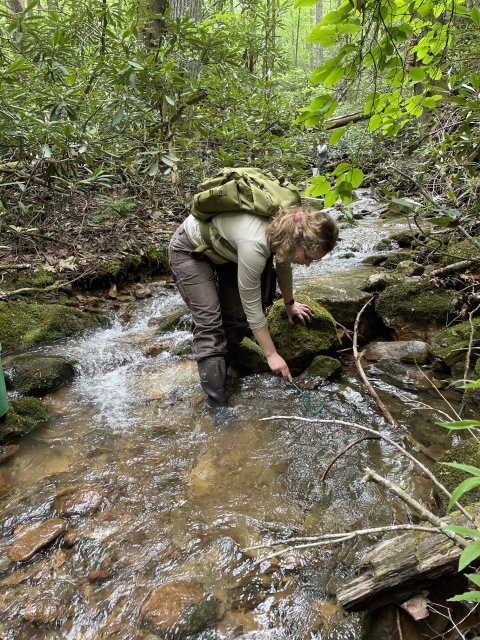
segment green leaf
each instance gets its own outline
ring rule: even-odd
[[[42,152],[45,158],[50,158],[51,156],[51,150],[49,145],[45,143],[45,144],[42,145]]]
[[[324,85],[327,89],[331,87],[335,84],[343,77],[345,73],[345,69],[341,67],[338,67],[338,68],[331,72],[324,81]]]
[[[135,61],[127,60],[129,61],[127,61],[130,66],[137,69],[142,70],[144,69],[144,67]]]
[[[395,203],[400,205],[411,209],[414,210],[420,206],[419,203],[416,202],[412,200],[401,198],[392,198],[391,202]]]
[[[315,5],[317,2],[317,0],[295,0],[294,6],[294,10],[295,9],[303,7],[309,7]]]
[[[165,95],[164,97],[167,102],[171,105],[175,105],[175,101],[171,98],[170,97]]]
[[[123,119],[124,115],[124,108],[122,105],[114,115],[112,120],[112,124],[115,125],[116,125]]]
[[[480,485],[480,477],[474,477],[468,478],[462,482],[455,489],[452,493],[447,509],[447,513],[448,513],[456,501],[460,499],[464,494],[474,489]]]
[[[19,70],[27,68],[29,66],[24,58],[19,58],[9,65],[5,71],[4,72],[5,75],[7,75]]]
[[[447,599],[447,601],[459,601],[476,602],[480,602],[480,591],[469,591],[471,592],[466,592],[462,594],[459,594]]]
[[[337,30],[335,26],[328,26],[324,27],[317,25],[313,27],[307,39],[307,42],[317,43],[322,46],[327,48],[337,43]]]
[[[478,7],[474,7],[471,12],[471,18],[480,28],[480,10]]]
[[[460,557],[459,562],[459,566],[458,570],[461,571],[480,556],[480,540],[471,543],[465,548]]]
[[[324,199],[324,206],[327,208],[333,205],[334,205],[338,198],[338,193],[336,189],[329,191],[326,195]]]
[[[363,180],[364,176],[363,172],[359,169],[358,168],[354,168],[352,172],[352,175],[350,181],[354,189],[359,187],[361,184]]]
[[[419,82],[423,81],[426,75],[425,71],[423,68],[419,67],[412,67],[409,71],[409,77],[415,82]]]
[[[437,422],[434,424],[445,428],[454,430],[472,428],[480,428],[480,421],[472,420],[462,420],[464,421],[446,422]]]
[[[442,227],[451,227],[456,226],[458,225],[458,221],[454,218],[447,216],[443,216],[441,217],[433,218],[429,218],[429,223]]]
[[[480,77],[478,74],[472,73],[470,76],[470,81],[472,85],[477,93],[480,89]],[[480,11],[479,9],[479,13],[480,15]]]
[[[341,138],[345,133],[347,129],[347,127],[342,127],[337,129],[332,133],[328,143],[330,145],[336,144]]]
[[[464,6],[461,5],[457,3],[455,3],[455,14],[460,15],[468,15],[468,9]]]
[[[480,477],[480,469],[474,466],[470,465],[466,465],[461,463],[442,462],[438,464],[440,464],[454,468],[471,474],[476,477]]]
[[[38,2],[38,0],[32,0],[32,2],[30,2],[24,10],[23,12],[23,16],[24,16],[34,8],[37,6]]]
[[[478,574],[465,574],[468,579],[475,584],[475,585],[480,586],[480,575]]]
[[[442,525],[441,528],[442,530],[451,531],[460,535],[465,536],[476,538],[480,538],[480,531],[476,529],[473,529],[457,525]]]
[[[382,121],[382,116],[379,114],[375,114],[370,118],[369,123],[369,131],[372,132],[376,131],[381,125]]]
[[[149,176],[153,176],[157,173],[159,168],[159,164],[157,160],[156,159],[148,168],[147,173]]]

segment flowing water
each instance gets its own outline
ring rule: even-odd
[[[0,637],[6,640],[163,639],[162,632],[144,622],[140,610],[152,591],[170,580],[189,581],[216,597],[217,623],[190,636],[198,640],[217,640],[240,637],[257,640],[354,639],[361,637],[360,616],[342,614],[335,604],[335,588],[352,573],[363,552],[380,538],[364,538],[339,546],[293,551],[282,557],[256,564],[272,550],[242,551],[265,541],[412,521],[406,509],[372,483],[361,483],[366,465],[398,483],[404,483],[418,499],[431,503],[430,485],[410,463],[384,442],[369,440],[352,449],[335,464],[322,485],[319,478],[333,456],[361,434],[353,428],[283,419],[261,421],[270,415],[305,416],[298,393],[270,374],[255,375],[232,381],[230,388],[233,417],[226,423],[215,423],[205,408],[194,362],[165,353],[147,358],[145,348],[159,339],[147,321],[181,306],[179,295],[151,282],[153,297],[134,304],[136,317],[125,325],[113,316],[111,327],[40,348],[40,352],[64,355],[77,360],[79,375],[72,384],[45,398],[49,413],[48,421],[20,441],[20,451],[4,465],[14,487],[2,500],[2,540],[0,544]],[[310,268],[296,269],[296,283],[312,281],[346,287],[363,280],[372,270],[359,264],[379,239],[401,226],[382,223],[373,215],[354,227],[342,230],[343,241],[331,256]],[[62,539],[24,564],[9,562],[6,553],[17,527],[55,517],[61,512],[61,498],[87,487],[103,498],[95,513],[67,516],[69,530],[75,530],[76,542],[71,548],[62,548]],[[360,387],[352,362],[346,358],[343,377],[320,388],[325,407],[320,417],[364,424],[400,439]],[[446,431],[432,425],[442,414],[422,408],[421,402],[442,407],[433,393],[400,391],[379,380],[376,385],[392,412],[422,443],[448,446]],[[172,342],[184,339],[189,333],[178,331],[164,337]],[[340,258],[353,247],[354,258]],[[41,614],[53,606],[55,614]]]

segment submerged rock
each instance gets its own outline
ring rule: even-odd
[[[312,388],[331,378],[340,375],[342,368],[342,364],[338,359],[327,356],[320,355],[315,357],[311,364],[309,366],[295,381],[297,383],[307,388]]]
[[[316,355],[325,354],[331,350],[337,348],[340,344],[334,319],[329,312],[308,296],[301,294],[295,297],[297,301],[309,305],[313,314],[312,320],[304,326],[296,319],[294,325],[289,324],[284,304],[282,300],[275,302],[268,315],[268,324],[271,335],[278,352],[285,360],[294,374],[303,371],[312,361]]]
[[[405,362],[423,364],[429,363],[430,355],[429,345],[425,342],[421,341],[399,341],[389,342],[373,341],[367,345],[363,351],[362,356],[367,360],[380,360],[385,358],[396,359]]]
[[[446,366],[451,367],[456,363],[465,360],[468,351],[471,333],[471,327],[469,322],[463,322],[443,330],[434,337],[430,345],[430,349],[433,356],[439,358],[444,362]],[[473,325],[473,341],[472,346],[476,354],[480,353],[480,318],[475,318],[472,323]]]
[[[455,292],[443,289],[435,289],[430,283],[419,283],[403,282],[391,286],[381,293],[377,299],[375,305],[376,312],[382,319],[386,326],[392,330],[392,334],[395,340],[422,340],[427,341],[443,329],[452,311],[456,307],[457,300]]]
[[[0,302],[0,342],[6,351],[51,341],[66,337],[96,326],[105,326],[110,321],[104,316],[83,312],[63,305],[33,304],[22,302]]]
[[[188,337],[175,344],[171,350],[172,355],[180,357],[185,357],[189,356],[193,354],[193,343],[191,337]]]
[[[65,611],[65,605],[60,601],[49,596],[40,596],[27,605],[23,615],[24,620],[45,624],[51,623],[61,617]]]
[[[55,508],[59,515],[63,516],[80,515],[91,515],[97,511],[105,497],[104,491],[100,489],[90,488],[84,488],[70,495],[62,496],[55,501]]]
[[[166,634],[170,638],[178,639],[186,635],[200,632],[216,620],[218,608],[218,601],[204,592],[202,588],[192,582],[183,580],[172,582],[167,582],[154,591],[141,608],[141,616],[155,632]]]
[[[66,530],[66,522],[62,519],[56,518],[41,523],[37,523],[19,528],[15,531],[16,538],[15,542],[9,547],[7,554],[9,559],[16,562],[24,562],[30,559],[37,552],[47,546]]]
[[[35,427],[38,422],[46,419],[47,413],[45,406],[37,398],[27,397],[11,401],[9,407],[7,414],[2,418],[0,418],[0,443],[9,442],[28,433]]]
[[[385,358],[380,360],[374,365],[367,367],[366,371],[369,375],[381,377],[386,377],[396,386],[408,390],[423,390],[430,389],[432,386],[427,378],[421,372],[407,368],[400,364],[391,360]]]
[[[71,361],[59,356],[47,356],[39,354],[35,354],[17,357],[9,367],[10,377],[13,389],[24,395],[29,395],[40,396],[54,391],[67,384],[71,383],[75,375],[75,371]]]
[[[237,351],[233,359],[232,365],[235,367],[240,367],[252,373],[261,373],[271,371],[265,356],[259,346],[249,338],[244,338]]]

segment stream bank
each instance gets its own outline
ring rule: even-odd
[[[180,308],[183,303],[167,281],[152,281],[133,288],[126,301],[104,298],[112,306],[110,327],[34,348],[29,352],[75,360],[79,376],[70,384],[44,398],[49,418],[19,442],[20,448],[1,467],[10,488],[4,494],[0,573],[2,632],[5,638],[135,638],[163,638],[188,634],[197,640],[243,637],[258,640],[381,638],[392,632],[385,619],[377,632],[357,614],[345,615],[335,602],[336,589],[352,573],[366,550],[380,539],[377,535],[334,548],[314,549],[255,566],[256,553],[241,550],[269,539],[412,521],[415,517],[380,488],[360,482],[366,464],[407,487],[416,498],[433,507],[434,499],[429,481],[387,444],[370,440],[340,459],[323,485],[318,481],[331,458],[357,436],[352,429],[283,421],[263,423],[260,418],[272,415],[304,415],[299,395],[269,373],[237,378],[229,383],[235,420],[224,427],[214,424],[205,409],[194,363],[186,356],[174,355],[174,349],[189,339],[188,324],[156,334],[159,319]],[[343,242],[333,254],[314,267],[296,269],[297,289],[331,286],[346,292],[358,288],[375,269],[361,263],[388,234],[404,228],[404,223],[388,224],[366,213],[355,228],[342,228]],[[446,431],[435,425],[445,407],[431,387],[422,389],[377,373],[374,385],[395,416],[422,442],[443,452],[453,441]],[[361,387],[350,355],[344,353],[342,378],[325,381],[318,389],[326,405],[322,417],[370,425],[395,439],[399,437]],[[22,533],[37,542],[47,533],[36,528],[52,519],[59,534],[44,547],[23,546],[24,562],[11,559]],[[456,391],[446,390],[456,408],[462,399]],[[344,310],[352,313],[352,299],[345,294]],[[136,297],[136,289],[148,289],[151,295]],[[161,341],[169,347],[148,355]],[[6,369],[18,354],[12,353],[4,361]],[[440,381],[449,382],[448,371],[439,372]],[[184,601],[187,611],[174,608],[177,601]]]

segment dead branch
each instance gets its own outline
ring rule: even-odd
[[[366,474],[362,482],[373,480],[385,488],[398,497],[421,516],[436,527],[440,528],[443,524],[441,519],[436,516],[397,485],[395,485],[372,470],[368,468],[365,471]],[[445,535],[450,538],[461,548],[465,548],[469,542],[457,534],[450,531],[442,530]]]
[[[46,292],[58,289],[58,288],[67,284],[65,281],[60,281],[43,288],[39,287],[23,288],[17,290],[11,291],[6,292],[0,291],[0,300],[6,300],[16,295],[28,292]]]
[[[413,446],[431,459],[436,460],[435,456],[426,447],[416,440],[398,422],[392,415],[386,406],[382,401],[367,378],[360,362],[361,354],[359,354],[357,346],[358,338],[358,328],[361,315],[368,305],[375,299],[374,295],[362,308],[357,315],[354,326],[353,352],[355,364],[359,373],[360,377],[367,389],[379,408],[390,424],[396,428],[410,443]]]
[[[31,264],[22,264],[14,265],[16,264],[6,265],[0,264],[0,271],[17,270],[24,270],[29,269],[31,268]]]
[[[341,451],[330,461],[321,477],[320,483],[323,483],[329,471],[336,461],[343,455],[351,448],[356,445],[366,440],[381,439],[376,436],[365,436],[351,443]]]
[[[403,447],[387,436],[370,428],[359,424],[333,419],[329,419],[307,418],[299,416],[285,416],[279,415],[259,419],[262,421],[270,421],[279,419],[290,420],[296,420],[309,423],[330,424],[334,424],[356,428],[379,437],[393,446],[420,468],[427,477],[450,499],[451,494],[442,483],[440,483],[433,473],[423,464],[418,460]],[[460,503],[456,502],[455,506],[467,519],[470,523],[475,524],[474,520],[471,516]]]
[[[430,272],[430,277],[442,277],[454,273],[458,273],[463,272],[477,263],[477,261],[473,260],[465,260],[437,269]]]
[[[360,111],[355,113],[346,115],[334,118],[331,118],[324,121],[324,128],[328,130],[336,129],[348,125],[346,124],[354,123],[365,120],[369,119],[371,117],[371,113],[366,115]]]

